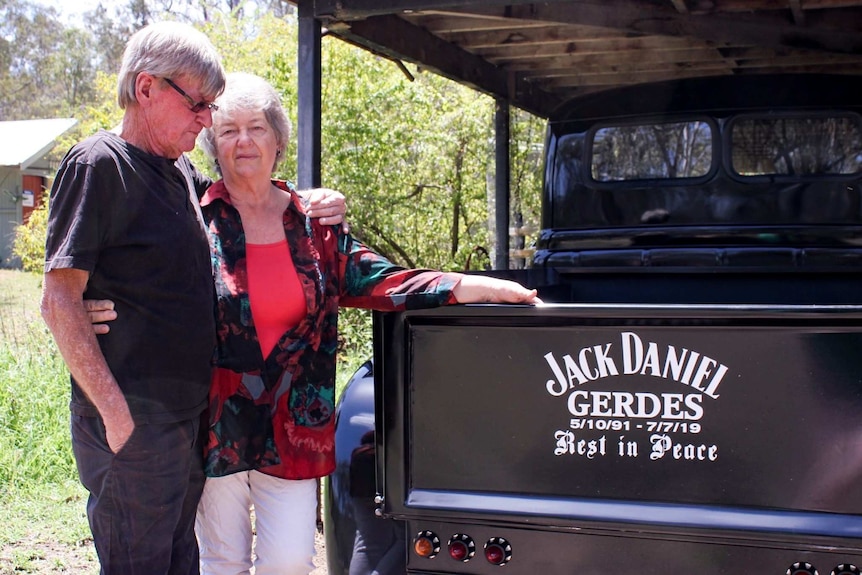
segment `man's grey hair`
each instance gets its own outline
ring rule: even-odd
[[[218,52],[205,35],[190,25],[178,22],[167,21],[151,24],[134,33],[127,43],[118,77],[118,104],[123,109],[136,101],[135,86],[139,73],[147,73],[157,77],[174,79],[179,76],[185,76],[200,83],[203,98],[208,101],[215,99],[223,90],[225,82],[225,75]]]
[[[273,130],[276,138],[277,154],[272,170],[283,160],[284,152],[290,137],[290,122],[282,105],[280,95],[270,83],[263,78],[253,74],[236,72],[228,74],[224,91],[215,101],[219,109],[213,113],[213,126],[219,117],[230,117],[235,111],[258,110],[263,111],[266,121]],[[198,138],[199,145],[213,163],[217,172],[222,173],[216,161],[217,151],[214,128],[210,127],[202,130]]]

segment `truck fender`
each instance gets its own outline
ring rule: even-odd
[[[375,513],[376,506],[374,388],[372,360],[368,360],[356,371],[348,382],[336,406],[335,450],[337,467],[325,482],[324,528],[328,573],[332,575],[403,575],[406,566],[405,547],[405,528],[403,522],[379,517]]]

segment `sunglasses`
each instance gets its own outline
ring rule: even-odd
[[[183,90],[169,78],[165,77],[164,80],[177,92],[186,99],[190,107],[190,110],[194,113],[198,113],[206,109],[213,111],[218,111],[218,106],[211,102],[199,101],[201,102],[196,102]]]

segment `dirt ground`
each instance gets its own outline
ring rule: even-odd
[[[58,542],[34,541],[22,541],[15,544],[0,547],[0,575],[20,575],[24,574],[45,575],[67,574],[72,575],[98,575],[99,569],[91,539],[88,539],[76,547],[62,544]],[[316,537],[316,553],[314,560],[315,569],[309,575],[327,575],[324,539],[323,535],[318,533]],[[39,538],[34,535],[34,540]]]
[[[328,575],[328,571],[326,565],[326,558],[323,534],[317,533],[316,538],[316,552],[314,560],[315,568],[310,575]]]
[[[42,575],[64,573],[78,575],[96,575],[99,571],[98,565],[91,541],[85,541],[76,546],[66,545],[58,542],[22,540],[13,544],[4,544],[0,550],[0,575],[19,575],[24,573]]]

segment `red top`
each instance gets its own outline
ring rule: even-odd
[[[306,312],[305,296],[290,254],[286,239],[270,244],[246,244],[247,268],[250,304],[263,357],[267,357],[283,334],[299,324]]]

